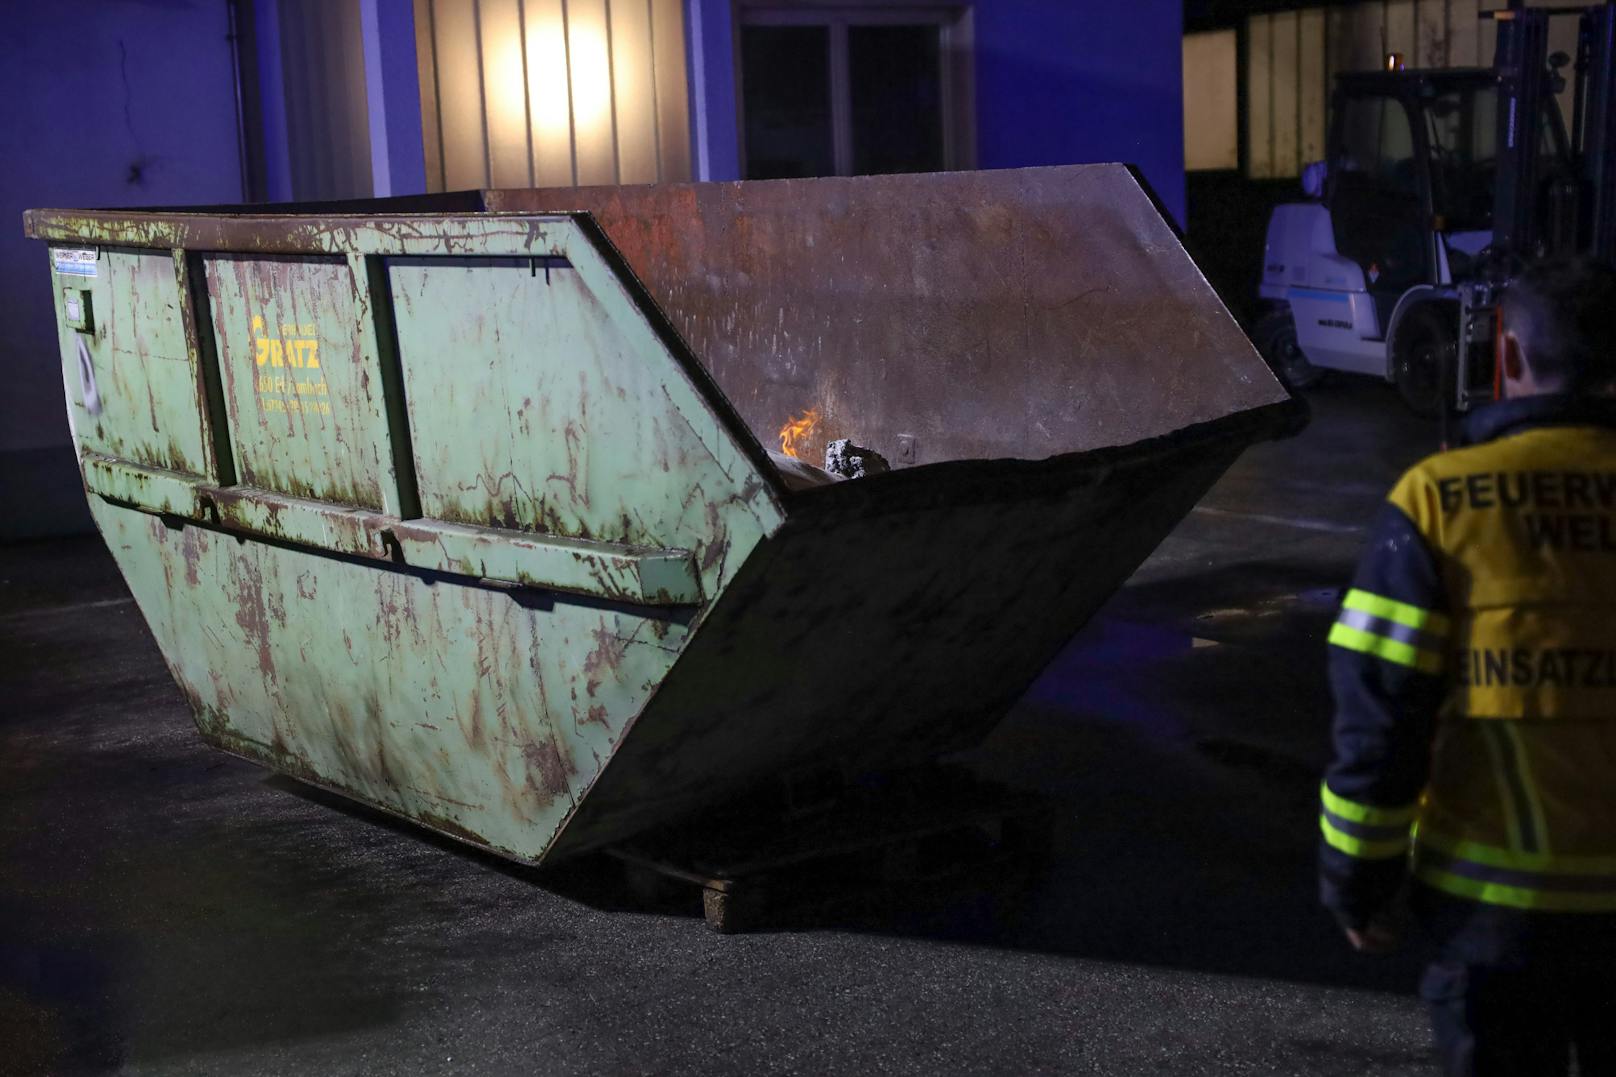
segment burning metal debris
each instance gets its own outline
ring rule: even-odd
[[[859,478],[888,472],[892,469],[886,458],[874,450],[855,445],[850,439],[836,439],[827,444],[825,456],[825,471],[843,478]]]
[[[846,438],[833,440],[826,444],[823,470],[801,460],[801,450],[806,447],[822,418],[818,407],[810,407],[796,417],[788,419],[779,429],[780,451],[769,451],[770,459],[783,478],[788,489],[795,491],[816,487],[845,479],[861,478],[890,471],[890,464],[879,452],[858,445]]]

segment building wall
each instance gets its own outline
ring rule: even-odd
[[[1229,29],[1186,34],[1183,43],[1183,94],[1186,170],[1193,171],[1238,169],[1239,163],[1238,31]]]
[[[365,68],[359,0],[277,0],[280,81],[288,147],[289,199],[300,201],[370,197],[374,194]]]
[[[994,168],[1120,160],[1138,166],[1165,207],[1182,223],[1185,211],[1184,142],[1182,115],[1182,0],[1131,0],[1127,3],[1050,2],[1046,0],[980,0],[974,6],[975,68],[979,168]]]
[[[414,0],[421,113],[424,120],[427,189],[437,191],[482,188],[665,182],[691,179],[687,66],[683,6],[677,0]]]
[[[339,200],[417,194],[426,189],[414,9],[410,0],[250,0],[243,8],[252,15],[244,40],[244,77],[250,81],[246,123],[256,150],[255,200],[274,202]]]
[[[685,0],[689,67],[693,177],[698,180],[733,180],[741,175],[732,0]]]
[[[0,296],[4,296],[5,333],[0,334],[0,367],[5,373],[6,391],[0,395],[0,539],[89,528],[68,433],[46,250],[21,234],[21,213],[35,207],[90,207],[237,202],[242,196],[226,0],[52,0],[48,3],[7,4],[0,44],[0,97],[9,107],[0,134]]]
[[[979,0],[964,6],[971,12],[977,167],[989,168],[1118,161],[1138,165],[1167,209],[1182,223],[1185,203],[1183,162],[1181,0],[1134,0],[1129,4],[1079,3],[1074,0]],[[686,0],[692,63],[692,100],[697,178],[717,180],[739,179],[731,8],[727,0]]]

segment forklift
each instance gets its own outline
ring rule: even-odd
[[[1307,388],[1331,370],[1381,376],[1394,384],[1407,406],[1423,416],[1447,416],[1495,398],[1497,305],[1510,280],[1532,261],[1576,255],[1608,259],[1616,252],[1616,2],[1565,8],[1526,7],[1524,0],[1512,0],[1509,8],[1487,13],[1498,25],[1494,67],[1405,71],[1393,56],[1384,71],[1342,74],[1333,95],[1327,160],[1309,168],[1313,201],[1277,206],[1270,219],[1259,293],[1265,308],[1253,328],[1253,340],[1278,375],[1295,389]],[[1562,52],[1547,55],[1548,21],[1555,14],[1580,18],[1571,130],[1566,131],[1555,96],[1566,88],[1563,70],[1574,61]]]

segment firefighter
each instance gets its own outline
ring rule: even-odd
[[[1322,788],[1321,895],[1355,948],[1369,953],[1392,949],[1409,908],[1436,951],[1421,981],[1444,1070],[1452,1074],[1565,1074],[1574,1054],[1583,1075],[1616,1073],[1616,271],[1600,263],[1574,262],[1530,268],[1509,287],[1503,301],[1499,356],[1504,399],[1467,415],[1461,447],[1425,459],[1405,474],[1390,494],[1329,637],[1329,670],[1335,705],[1332,758]]]

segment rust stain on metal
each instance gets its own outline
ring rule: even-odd
[[[488,191],[488,208],[501,211],[590,210],[758,437],[768,444],[782,422],[812,404],[823,416],[802,452],[817,460],[829,440],[851,436],[896,461],[899,434],[919,434],[927,462],[1006,456],[1033,459],[1121,444],[1219,416],[1230,407],[1257,407],[1286,400],[1286,392],[1253,358],[1250,345],[1129,172],[1120,166],[1078,166],[931,175]]]
[[[201,544],[206,541],[199,529],[189,528],[183,536],[180,545],[181,554],[185,565],[184,575],[187,585],[194,588],[200,584],[199,561],[202,553]]]
[[[242,631],[248,643],[256,652],[258,669],[265,678],[274,678],[275,671],[268,601],[260,571],[252,559],[242,558],[235,565],[236,599],[235,621]]]
[[[570,779],[577,772],[570,759],[564,757],[554,740],[544,740],[523,745],[522,753],[528,768],[527,784],[546,802],[567,794],[570,787]],[[536,774],[538,778],[536,783],[532,777]]]
[[[587,695],[593,697],[606,678],[616,677],[620,669],[630,641],[618,637],[603,623],[593,634],[595,646],[585,657],[582,664]]]

